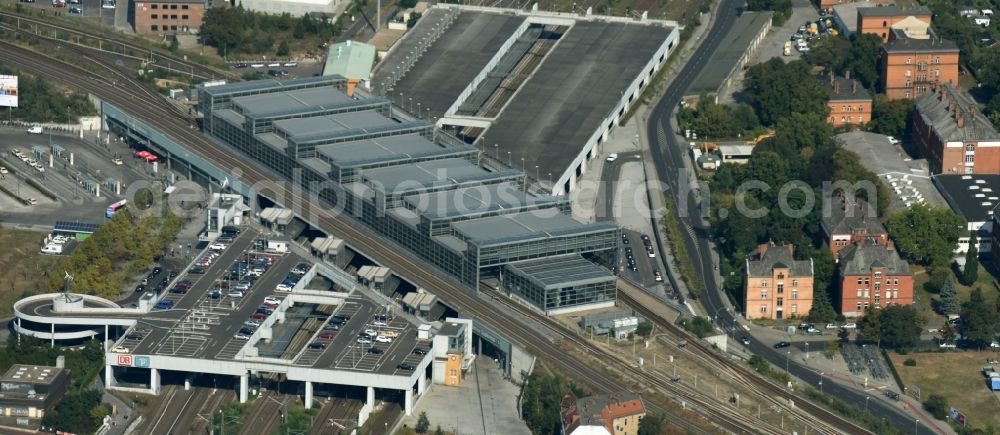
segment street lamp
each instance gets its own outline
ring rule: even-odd
[[[805,342],[806,354],[805,358],[808,359],[809,359],[809,342]]]
[[[915,424],[914,429],[915,427],[914,434],[916,435],[918,432],[918,427],[919,419],[915,419]]]
[[[790,377],[789,369],[790,351],[789,349],[787,352],[786,350],[786,375],[789,375]]]
[[[821,391],[821,395],[823,392],[823,378],[824,372],[820,372],[819,386]]]
[[[867,414],[869,411],[869,407],[868,403],[870,398],[870,396],[866,396],[866,399],[865,406],[866,404],[865,411]]]

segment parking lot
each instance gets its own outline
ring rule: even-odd
[[[21,129],[0,129],[0,166],[6,166],[9,174],[0,174],[0,185],[16,193],[20,190],[23,197],[34,197],[38,204],[30,205],[19,204],[7,195],[0,195],[0,208],[3,220],[7,222],[37,224],[50,224],[57,220],[88,222],[101,222],[105,217],[104,211],[108,204],[124,198],[130,186],[135,187],[137,182],[145,188],[153,175],[151,166],[131,158],[127,146],[114,142],[98,145],[94,136],[82,140],[75,137],[44,134],[29,134]],[[54,194],[59,200],[53,200],[28,184],[29,178]],[[117,156],[122,157],[122,166],[111,162]],[[38,216],[44,216],[51,222],[39,222]],[[100,197],[95,196],[99,187]],[[16,149],[21,157],[14,154]],[[28,162],[36,162],[34,167]]]
[[[363,297],[354,296],[337,305],[319,305],[311,303],[298,303],[284,310],[283,321],[272,324],[269,339],[263,340],[256,335],[257,326],[271,319],[287,292],[276,291],[284,285],[293,285],[312,267],[295,254],[257,254],[257,232],[247,229],[228,244],[208,244],[192,263],[174,276],[161,272],[141,290],[162,293],[158,306],[115,345],[123,353],[148,354],[217,359],[232,359],[250,346],[256,347],[256,354],[262,357],[285,359],[296,365],[320,368],[353,370],[404,375],[409,374],[430,350],[430,342],[416,340],[416,330],[406,319]],[[236,285],[250,281],[250,285],[240,295]],[[253,281],[246,278],[259,271],[260,276]]]
[[[792,0],[793,8],[792,16],[781,26],[774,26],[759,49],[753,57],[752,64],[762,63],[774,57],[782,58],[788,61],[802,58],[802,53],[793,48],[790,56],[783,56],[784,42],[790,42],[791,38],[806,21],[814,22],[820,18],[817,8],[807,0]]]
[[[93,24],[100,24],[121,31],[131,31],[128,21],[128,0],[119,0],[115,8],[102,8],[102,0],[67,0],[62,7],[55,7],[51,0],[37,0],[33,1],[17,0],[2,0],[7,4],[19,4],[23,7],[32,7],[40,10],[44,15],[58,16],[73,19],[82,19]]]
[[[660,264],[659,254],[656,250],[654,245],[647,235],[628,230],[622,230],[622,243],[620,243],[620,260],[619,275],[626,277],[632,282],[640,284],[645,287],[651,288],[664,283],[663,273],[660,269]],[[654,256],[650,258],[650,251]],[[648,239],[650,245],[646,245]]]

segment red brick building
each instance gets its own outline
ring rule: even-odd
[[[863,200],[851,196],[839,195],[832,199],[829,212],[825,211],[821,221],[821,226],[827,238],[828,245],[833,254],[835,261],[839,261],[838,255],[841,250],[847,247],[864,241],[868,241],[885,246],[889,244],[888,234],[878,218],[876,209]]]
[[[947,83],[958,83],[959,48],[954,42],[936,37],[932,32],[925,35],[908,35],[905,31],[893,28],[890,34],[890,41],[883,46],[880,59],[881,81],[880,85],[890,99],[905,99],[916,98],[931,91],[932,86]]]
[[[831,110],[827,121],[835,127],[846,126],[861,126],[871,121],[872,109],[872,98],[868,91],[856,80],[852,80],[848,71],[847,77],[838,77],[831,73],[827,74],[824,79],[829,91],[828,106]]]
[[[133,25],[136,33],[143,34],[169,35],[197,33],[202,23],[205,10],[211,5],[204,0],[162,0],[153,2],[133,1]]]
[[[932,14],[929,8],[925,6],[921,6],[913,8],[905,8],[893,5],[894,6],[886,6],[863,8],[858,9],[857,18],[857,30],[858,34],[873,34],[882,38],[884,44],[889,41],[892,27],[910,17],[912,17],[929,25],[931,24]]]
[[[970,95],[949,83],[939,87],[933,92],[916,99],[913,120],[913,140],[922,157],[927,158],[932,174],[1000,174],[1000,134],[980,110]]]
[[[844,316],[855,317],[862,315],[868,307],[881,308],[892,304],[909,305],[913,303],[913,276],[907,262],[900,258],[891,242],[888,246],[877,244],[872,241],[861,241],[853,244],[840,251],[839,257],[840,297],[840,311]]]

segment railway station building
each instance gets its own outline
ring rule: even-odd
[[[615,264],[619,229],[611,222],[583,223],[571,218],[567,199],[530,191],[523,171],[485,161],[480,150],[440,131],[433,123],[399,114],[388,99],[355,91],[342,76],[323,76],[282,81],[266,80],[200,88],[199,106],[205,134],[261,163],[279,176],[298,183],[326,206],[350,216],[410,250],[463,283],[471,292],[484,282],[526,302],[540,312],[551,314],[614,304],[616,278],[607,266]],[[587,269],[585,276],[552,274],[544,265],[563,264],[576,270]]]

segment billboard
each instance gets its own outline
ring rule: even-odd
[[[18,107],[18,77],[9,75],[0,75],[0,107]]]

